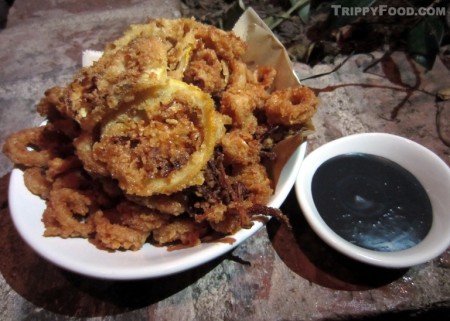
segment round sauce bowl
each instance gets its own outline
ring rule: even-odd
[[[330,142],[311,152],[302,163],[295,185],[297,198],[304,215],[314,231],[328,244],[340,252],[359,261],[378,266],[393,268],[405,268],[426,262],[435,258],[444,252],[450,245],[450,168],[444,161],[428,149],[417,143],[399,136],[383,133],[365,133],[344,137]]]

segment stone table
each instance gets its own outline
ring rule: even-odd
[[[294,229],[290,230],[273,220],[232,252],[199,267],[168,277],[135,281],[108,281],[89,278],[63,270],[39,257],[20,237],[13,226],[8,209],[7,192],[11,163],[0,154],[0,298],[0,320],[293,320],[396,320],[401,318],[426,319],[450,314],[450,251],[430,262],[407,269],[385,269],[358,263],[332,250],[315,235],[304,219],[292,192],[281,208],[290,218]],[[180,17],[179,1],[103,0],[92,2],[75,0],[43,1],[17,0],[10,12],[7,27],[0,32],[0,139],[2,144],[7,134],[22,128],[39,124],[42,120],[33,109],[47,87],[67,82],[80,66],[80,54],[82,49],[102,49],[104,43],[116,37],[131,23],[143,22],[148,17]],[[435,91],[450,86],[449,72],[439,59],[432,71],[426,72],[398,52],[385,57],[380,53],[352,56],[339,68],[345,57],[338,57],[336,61],[311,67],[296,63],[295,68],[301,78],[324,74],[320,77],[305,79],[303,83],[315,89],[322,102],[315,119],[316,131],[309,139],[309,152],[331,140],[354,133],[379,131],[397,134],[415,140],[433,151],[450,165],[449,131],[450,103],[435,101]],[[384,58],[371,67],[372,62]]]

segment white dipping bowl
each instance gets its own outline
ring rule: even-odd
[[[439,157],[428,149],[419,144],[405,138],[390,134],[382,133],[365,133],[344,137],[327,143],[313,151],[306,157],[301,166],[295,185],[296,194],[301,208],[306,219],[318,236],[336,250],[356,260],[377,266],[392,268],[405,268],[424,263],[437,257],[447,250],[450,245],[450,170],[448,165]],[[349,153],[362,153],[380,156],[388,159],[396,163],[414,175],[422,185],[427,193],[431,203],[432,211],[432,223],[431,228],[423,240],[412,247],[400,251],[385,252],[367,249],[354,244],[344,239],[331,229],[325,222],[318,211],[314,202],[311,187],[314,174],[320,165],[333,157]]]

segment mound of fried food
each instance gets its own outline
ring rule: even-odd
[[[93,66],[82,68],[67,86],[50,88],[37,106],[37,111],[48,120],[44,126],[23,130],[9,136],[2,150],[16,164],[24,167],[24,182],[28,189],[45,200],[47,205],[43,217],[45,236],[74,237],[87,238],[99,248],[110,250],[138,250],[147,242],[159,245],[194,246],[212,234],[227,235],[252,226],[252,219],[257,215],[283,215],[265,205],[273,192],[273,184],[264,163],[274,157],[273,146],[288,136],[300,133],[315,112],[318,102],[313,92],[304,86],[279,90],[272,89],[277,70],[268,66],[247,66],[242,59],[247,45],[232,33],[199,23],[192,19],[156,19],[141,25],[132,25],[121,38],[107,45],[103,55]]]

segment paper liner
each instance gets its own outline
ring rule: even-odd
[[[301,85],[292,67],[292,64],[285,48],[255,11],[249,7],[241,16],[236,23],[232,31],[249,45],[243,59],[250,68],[254,65],[268,65],[274,67],[277,71],[277,76],[274,83],[274,89],[281,89]]]

